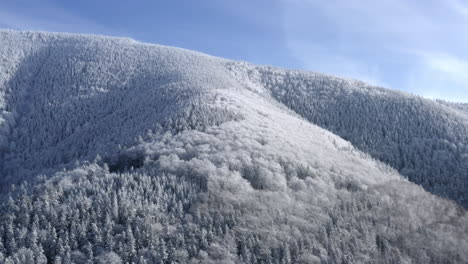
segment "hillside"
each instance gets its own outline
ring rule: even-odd
[[[351,120],[350,125],[338,126],[348,118],[340,112],[347,99],[341,92],[355,93],[352,102],[367,93],[382,93],[381,97],[363,96],[373,108],[381,104],[379,100],[397,102],[403,97],[407,106],[414,100],[415,113],[425,112],[420,105],[430,105],[434,111],[429,117],[447,116],[448,123],[421,119],[420,129],[429,126],[448,132],[440,135],[440,140],[451,140],[466,148],[462,132],[466,127],[464,111],[449,104],[434,109],[434,102],[315,73],[298,73],[234,62],[182,49],[141,43],[128,39],[68,34],[0,31],[0,95],[1,183],[4,189],[0,220],[0,263],[321,263],[466,263],[468,243],[468,217],[465,210],[453,202],[431,194],[403,177],[393,168],[395,156],[390,151],[388,161],[378,155],[380,147],[360,145],[351,132],[341,132],[350,128],[369,133]],[[293,103],[279,95],[296,92],[285,84],[297,81],[306,84],[300,97],[311,102]],[[323,106],[319,111],[331,115],[313,115],[316,91],[324,88]],[[461,173],[446,179],[446,185],[458,185],[465,175]],[[408,126],[408,137],[412,138],[423,132]],[[401,131],[390,123],[382,130]],[[355,115],[358,121],[368,116],[371,123],[374,115]],[[285,81],[270,82],[272,74]],[[324,81],[307,84],[314,76]],[[419,156],[413,155],[404,160],[412,162]],[[389,140],[391,148],[401,141]],[[457,194],[451,197],[464,204]],[[334,89],[336,82],[345,84]],[[462,151],[457,158],[466,158]]]
[[[454,200],[468,208],[468,114],[466,104],[459,104],[430,100],[400,92],[370,86],[358,81],[347,80],[321,74],[286,70],[242,64],[238,67],[234,62],[232,69],[246,78],[269,90],[272,97],[286,105],[307,120],[324,128],[349,141],[362,151],[398,170],[401,174],[434,194]]]

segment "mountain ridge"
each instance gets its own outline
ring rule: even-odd
[[[432,195],[400,175],[396,170],[314,122],[301,109],[308,109],[293,93],[288,101],[279,96],[285,87],[284,81],[295,80],[294,72],[279,73],[273,84],[268,81],[276,70],[261,72],[262,67],[218,58],[180,49],[103,37],[8,31],[0,33],[0,110],[3,140],[1,184],[14,183],[19,185],[3,193],[10,199],[0,205],[0,263],[41,263],[61,261],[71,263],[172,263],[376,263],[466,263],[468,216],[465,209],[451,201]],[[332,77],[314,73],[325,85],[309,85],[311,95],[317,95],[312,88],[335,83]],[[357,82],[344,80],[342,84],[351,85]],[[329,122],[343,119],[327,118]],[[307,82],[307,75],[299,80]]]

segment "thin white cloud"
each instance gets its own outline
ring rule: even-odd
[[[430,0],[422,2],[397,0],[338,0],[330,1],[308,0],[282,0],[284,12],[284,29],[289,49],[292,54],[303,61],[306,68],[366,80],[385,86],[404,90],[426,96],[449,99],[458,98],[468,101],[468,96],[459,96],[464,93],[468,94],[468,62],[463,58],[468,58],[466,47],[468,43],[468,7],[459,0],[435,1]],[[415,50],[419,52],[408,53],[407,50]]]
[[[301,58],[303,65],[303,67],[309,70],[330,74],[342,77],[357,79],[372,85],[383,86],[388,86],[383,80],[379,79],[379,71],[378,67],[367,66],[364,62],[348,58],[339,54],[332,54],[333,52],[324,47],[308,43],[302,43],[298,41],[288,43],[291,50],[296,58]]]
[[[429,67],[434,70],[444,73],[457,79],[464,80],[468,85],[468,63],[464,61],[458,59],[445,54],[440,55],[432,56],[427,56],[426,60]]]
[[[424,96],[431,98],[436,98],[445,99],[451,101],[468,102],[468,61],[448,54],[419,52],[414,56],[419,56],[419,67],[413,68],[407,85],[415,92]]]
[[[448,5],[456,12],[457,12],[463,16],[465,16],[467,19],[468,17],[468,5],[463,3],[462,1],[458,0],[446,0]]]

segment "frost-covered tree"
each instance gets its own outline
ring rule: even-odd
[[[450,190],[450,196],[462,204],[465,150],[464,131],[466,107],[398,94],[319,74],[291,72],[233,62],[185,50],[141,43],[127,39],[67,34],[0,31],[0,208],[0,263],[7,263],[410,263],[464,263],[468,257],[468,217],[465,209],[450,201],[430,194],[401,176],[398,171],[437,194]],[[421,173],[432,168],[436,170],[426,178]]]

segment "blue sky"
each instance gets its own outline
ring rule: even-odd
[[[468,1],[462,0],[303,0],[175,0],[168,1],[150,0],[139,1],[107,0],[82,0],[78,1],[58,0],[0,0],[0,27],[6,28],[103,34],[130,37],[141,41],[181,47],[233,59],[290,68],[304,69],[364,80],[370,83],[394,89],[398,89],[431,98],[437,98],[468,103]]]

